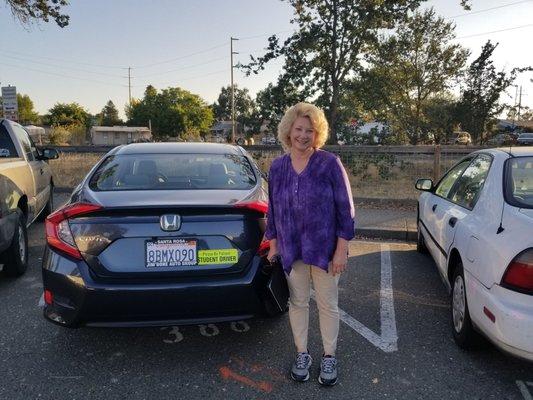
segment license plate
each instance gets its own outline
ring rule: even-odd
[[[146,241],[146,267],[150,268],[155,267],[168,267],[191,266],[197,264],[197,244],[196,240],[184,239],[158,239],[160,240]]]

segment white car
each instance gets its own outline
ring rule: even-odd
[[[452,330],[455,341],[461,348],[469,348],[478,342],[480,332],[501,349],[515,356],[533,361],[533,148],[502,148],[480,150],[469,155],[449,170],[435,186],[430,179],[418,179],[416,188],[423,191],[419,198],[417,215],[418,231],[417,249],[422,252],[429,249],[444,282],[451,293],[451,310]]]

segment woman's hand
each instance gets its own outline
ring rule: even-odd
[[[271,239],[270,242],[270,246],[269,251],[267,255],[267,260],[270,262],[272,262],[273,258],[277,255],[278,255],[276,239]]]
[[[336,274],[340,274],[345,271],[347,267],[348,251],[348,242],[344,239],[339,237],[337,241],[337,246],[334,254],[331,265],[331,273],[335,276]]]

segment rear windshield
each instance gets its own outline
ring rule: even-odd
[[[507,160],[506,169],[506,192],[508,202],[518,207],[525,208],[533,208],[533,157],[518,157]]]
[[[108,157],[98,168],[89,181],[89,187],[95,191],[150,190],[209,189],[229,189],[244,190],[253,188],[257,182],[256,177],[248,160],[244,156],[225,154],[132,154],[112,156]]]
[[[519,136],[521,138],[533,138],[533,133],[524,133]]]

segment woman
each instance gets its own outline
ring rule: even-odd
[[[269,174],[269,209],[265,237],[270,240],[270,249],[267,257],[270,261],[279,253],[286,274],[290,292],[289,317],[297,352],[290,376],[297,381],[308,381],[312,358],[307,348],[309,313],[309,303],[312,280],[319,312],[320,329],[323,343],[323,354],[318,381],[324,385],[334,385],[337,381],[336,347],[339,328],[338,285],[340,274],[346,270],[348,251],[348,241],[354,237],[354,209],[350,186],[346,173],[338,157],[320,149],[326,142],[328,135],[328,124],[323,112],[312,104],[299,103],[288,109],[278,127],[278,138],[287,153],[273,161]]]

